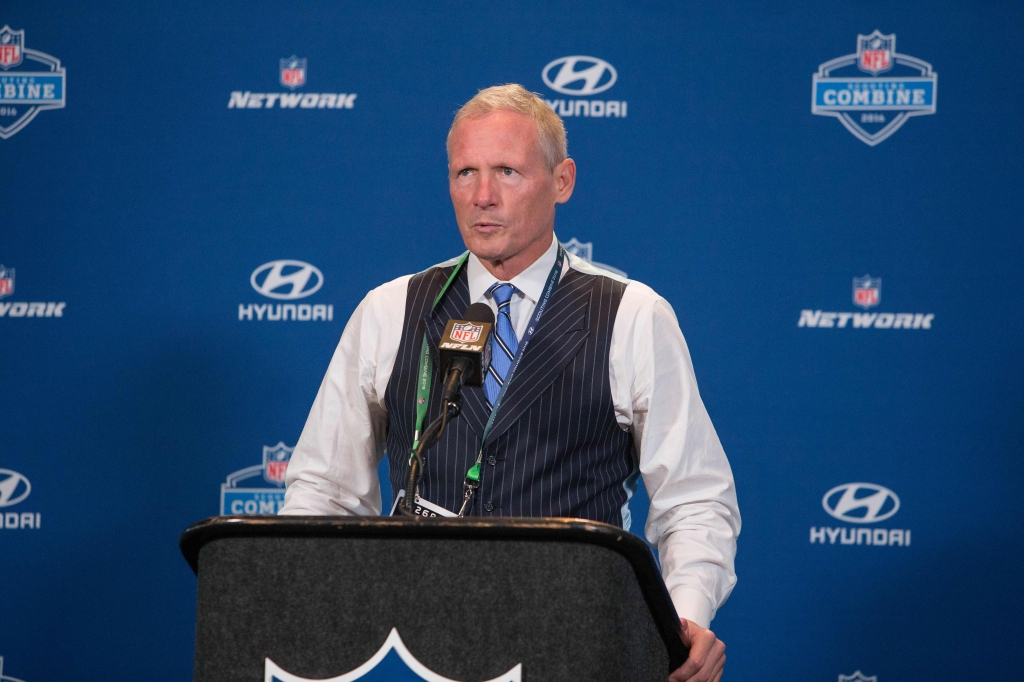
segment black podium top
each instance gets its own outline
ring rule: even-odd
[[[603,523],[577,519],[557,518],[500,518],[494,519],[462,518],[351,517],[253,516],[225,516],[210,518],[192,525],[182,533],[179,543],[182,553],[194,572],[198,572],[200,550],[211,541],[228,538],[295,537],[396,539],[497,540],[519,540],[561,543],[578,543],[601,547],[621,555],[632,568],[645,601],[674,664],[681,664],[688,652],[680,637],[681,624],[650,548],[638,537],[619,528]]]

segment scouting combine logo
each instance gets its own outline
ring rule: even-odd
[[[876,29],[871,35],[857,35],[857,53],[836,58],[822,64],[812,78],[812,114],[837,117],[852,134],[870,146],[875,146],[899,129],[909,117],[936,113],[937,74],[933,72],[931,64],[920,59],[896,52],[896,34],[883,35]]]
[[[384,644],[370,660],[351,672],[327,679],[319,679],[315,682],[391,682],[395,681],[410,682],[458,682],[432,672],[412,655],[404,644],[396,629],[392,629]],[[314,682],[312,679],[298,676],[285,671],[267,657],[265,661],[264,682]],[[520,663],[504,674],[488,682],[522,682],[522,668]]]
[[[40,111],[65,107],[65,71],[57,58],[25,47],[25,30],[15,31],[5,25],[0,31],[0,138],[7,139],[25,127]]]
[[[280,60],[280,84],[293,90],[305,84],[306,80],[306,58],[299,59],[294,54],[289,58]]]
[[[593,259],[593,242],[580,242],[576,238],[572,238],[563,245],[567,253],[578,257],[597,268],[603,269],[627,279],[628,275],[622,270],[606,264],[595,262]]]
[[[866,310],[867,309],[879,304],[881,295],[881,278],[873,278],[869,275],[865,275],[863,278],[853,277],[853,304]]]
[[[221,486],[221,515],[229,515],[276,514],[284,504],[284,487],[287,467],[294,448],[286,446],[283,442],[279,442],[276,446],[263,446],[263,463],[245,468],[232,473]]]
[[[572,97],[588,97],[608,91],[617,82],[618,76],[616,69],[609,63],[596,57],[576,55],[553,60],[542,69],[541,76],[545,84],[554,91]],[[623,118],[627,116],[627,101],[614,100],[577,99],[544,100],[556,113],[563,117],[579,116],[601,118]]]

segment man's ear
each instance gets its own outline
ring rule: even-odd
[[[571,158],[567,158],[556,166],[553,172],[555,182],[556,194],[556,203],[566,203],[572,195],[574,189],[576,178],[576,168],[575,163]]]

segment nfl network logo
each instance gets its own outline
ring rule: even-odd
[[[896,52],[896,35],[875,31],[868,35],[857,35],[857,53],[842,56],[823,63],[812,77],[812,114],[836,117],[849,132],[870,146],[875,146],[896,132],[910,117],[934,114],[936,110],[937,76],[929,63],[914,57]]]
[[[451,333],[451,339],[465,343],[472,343],[478,341],[480,337],[483,328],[482,325],[475,325],[471,323],[458,324],[458,323],[453,325],[453,329]]]
[[[7,268],[0,263],[0,298],[2,298],[13,294],[15,281],[15,270],[12,268]]]
[[[853,303],[857,306],[866,310],[880,303],[881,278],[872,278],[869,274],[862,277],[853,277]]]
[[[307,58],[298,59],[294,54],[291,57],[280,60],[280,84],[292,90],[304,85],[306,81],[306,72]]]
[[[5,25],[0,31],[0,139],[7,139],[29,124],[40,111],[65,107],[65,71],[59,60],[47,54],[25,47],[25,30],[15,31]]]

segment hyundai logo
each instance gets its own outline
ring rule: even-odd
[[[891,517],[899,510],[900,502],[896,494],[883,486],[870,483],[847,483],[829,490],[822,499],[822,505],[826,512],[837,519],[851,523],[872,523],[882,521]]]
[[[320,270],[311,264],[296,260],[279,260],[266,263],[254,270],[250,278],[251,285],[259,293],[270,298],[287,300],[307,297],[320,289],[323,283],[323,276]]]
[[[594,57],[584,56],[569,56],[554,60],[544,67],[541,76],[548,87],[563,94],[580,96],[593,95],[610,89],[617,79],[617,72],[608,62]]]
[[[12,506],[21,502],[28,497],[31,491],[31,486],[28,479],[20,473],[10,470],[4,469],[0,469],[0,507]]]

